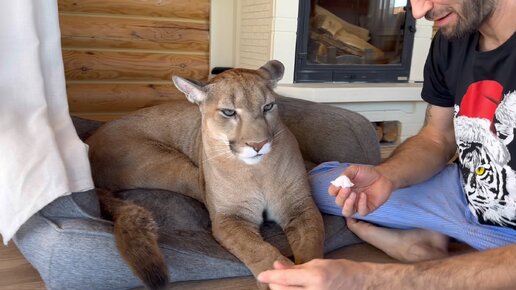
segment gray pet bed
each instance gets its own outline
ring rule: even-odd
[[[90,191],[59,198],[36,214],[19,230],[14,239],[21,252],[39,272],[48,289],[126,289],[141,286],[139,280],[134,276],[118,254],[112,235],[112,223],[101,218],[98,201],[94,192]],[[152,211],[160,227],[160,245],[167,261],[172,282],[252,275],[247,268],[237,259],[218,244],[211,235],[209,215],[201,203],[177,193],[160,190],[139,189],[122,192],[124,197],[144,206]],[[380,159],[380,153],[374,130],[369,121],[359,114],[327,105],[287,98],[281,98],[278,102],[282,118],[298,139],[304,158],[313,164],[330,161],[376,164]],[[326,233],[325,252],[359,242],[358,238],[347,230],[343,217],[323,215]],[[265,239],[290,257],[290,249],[283,233],[277,225],[267,223],[261,228]],[[84,139],[102,123],[73,117],[74,124],[80,137]]]

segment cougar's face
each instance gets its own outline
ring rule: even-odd
[[[278,143],[281,138],[276,138],[287,128],[281,123],[275,101],[276,95],[273,89],[284,73],[284,66],[280,61],[271,60],[256,70],[235,68],[223,72],[205,83],[176,76],[172,76],[173,84],[183,93],[189,101],[198,105],[202,116],[202,131],[203,147],[207,160],[214,159],[221,160],[222,158],[231,159],[235,158],[249,165],[257,164],[266,157],[273,149],[273,142]]]
[[[215,158],[219,156],[227,158],[237,158],[247,164],[252,165],[259,163],[272,150],[274,138],[279,120],[279,116],[275,99],[275,94],[269,81],[252,71],[238,69],[226,74],[219,78],[215,78],[208,86],[208,97],[201,109],[203,116],[203,137],[209,139],[210,148],[205,148],[209,158]]]

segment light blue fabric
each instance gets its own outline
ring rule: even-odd
[[[453,164],[448,166],[439,173],[427,181],[420,184],[394,191],[386,203],[378,209],[364,217],[355,214],[355,218],[390,228],[405,229],[421,228],[435,231],[464,242],[479,250],[488,249],[516,243],[516,230],[508,228],[480,224],[469,210],[465,196],[463,192],[462,181],[459,170],[457,165]],[[330,182],[339,176],[350,165],[347,163],[327,162],[321,164],[310,171],[309,176],[314,198],[321,211],[328,214],[341,215],[341,209],[335,202],[335,198],[328,195],[328,189]]]

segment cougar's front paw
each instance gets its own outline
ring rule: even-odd
[[[278,258],[275,262],[275,263],[278,262],[285,266],[289,267],[295,265],[295,263],[291,260],[290,259],[283,256],[279,257]],[[274,265],[270,268],[276,268],[278,267],[274,267]]]

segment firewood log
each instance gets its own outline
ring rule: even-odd
[[[384,52],[357,36],[347,31],[341,24],[341,23],[334,18],[328,15],[318,15],[312,19],[312,27],[318,30],[322,30],[333,37],[334,41],[329,39],[316,33],[311,33],[310,37],[319,40],[322,38],[331,43],[332,45],[342,49],[352,54],[361,56],[365,55],[367,49],[371,50],[373,59],[378,59],[384,57]]]
[[[342,19],[324,8],[316,4],[315,9],[315,15],[323,15],[328,16],[333,19],[340,24],[340,26],[350,33],[355,35],[357,36],[365,41],[369,41],[370,37],[370,33],[368,29],[352,24]]]

